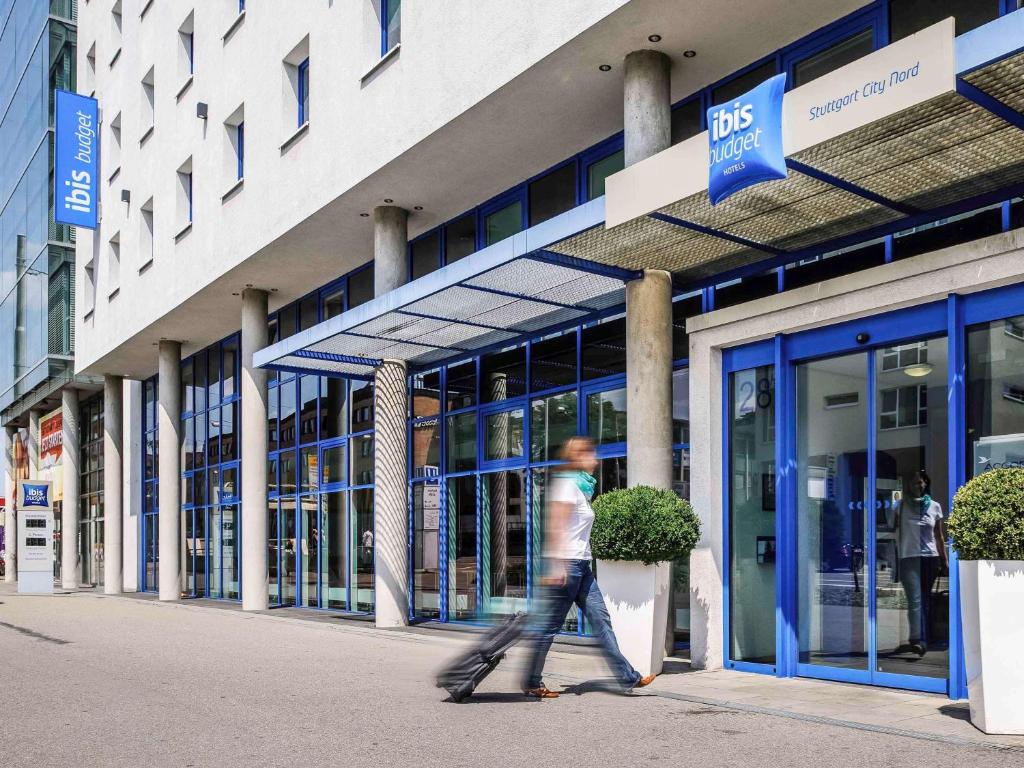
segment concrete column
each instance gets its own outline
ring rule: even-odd
[[[181,371],[181,343],[162,339],[159,343],[158,386],[158,417],[159,439],[158,445],[159,497],[159,600],[164,601],[178,601],[182,592],[181,522],[181,435]]]
[[[80,529],[79,508],[80,483],[79,412],[79,399],[78,390],[68,387],[62,390],[62,456],[63,492],[61,523],[61,580],[63,589],[77,589],[80,581],[79,542]]]
[[[268,606],[268,512],[267,429],[268,395],[266,371],[253,366],[253,354],[268,344],[268,293],[255,289],[244,289],[242,293],[241,346],[241,452],[242,598],[243,610],[266,610]]]
[[[408,239],[407,210],[394,206],[379,206],[373,210],[374,226],[374,272],[375,296],[380,296],[406,283],[408,275],[407,248]]]
[[[637,50],[626,55],[624,63],[624,161],[627,166],[651,156],[671,146],[671,130],[670,59],[663,53],[652,50]]]
[[[406,365],[404,361],[387,360],[377,369],[375,381],[375,514],[375,614],[377,627],[397,627],[407,623],[409,598],[408,593],[408,533],[407,410],[408,391]]]
[[[667,272],[648,269],[642,279],[630,281],[626,287],[627,428],[628,435],[627,478],[629,486],[645,485],[669,490],[672,486],[672,334],[671,275]]]
[[[2,453],[0,460],[0,476],[5,502],[4,524],[5,530],[5,583],[15,583],[17,579],[17,527],[15,509],[15,496],[16,492],[13,447],[15,429],[11,427],[4,427],[0,432],[0,449]]]
[[[106,375],[104,379],[104,528],[104,594],[120,594],[123,590],[123,504],[123,394],[124,382],[121,376]]]
[[[124,592],[137,592],[139,587],[139,560],[141,541],[143,464],[142,459],[142,440],[143,388],[142,382],[135,380],[125,380],[122,395],[123,404],[122,501],[122,585]]]
[[[41,458],[40,454],[41,434],[41,429],[40,425],[42,413],[40,410],[29,410],[29,423],[27,431],[27,446],[29,479],[39,479]]]

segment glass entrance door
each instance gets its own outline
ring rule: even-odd
[[[949,586],[943,519],[946,512],[948,483],[946,339],[938,338],[796,363],[794,367],[796,472],[793,499],[797,533],[796,571],[797,669],[803,675],[861,682],[943,690],[949,671]]]

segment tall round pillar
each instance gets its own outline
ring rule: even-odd
[[[123,380],[120,376],[106,375],[104,379],[103,401],[104,405],[104,442],[103,446],[104,464],[104,593],[109,594],[120,594],[123,590],[123,554],[122,550],[123,534]]]
[[[375,512],[374,516],[375,568],[375,614],[377,627],[394,627],[406,624],[408,616],[408,454],[407,411],[408,393],[406,365],[404,361],[386,360],[377,370],[375,380]]]
[[[268,344],[268,295],[265,291],[247,288],[242,293],[241,350],[241,455],[242,601],[243,610],[266,610],[268,606],[268,477],[267,462],[268,440],[267,434],[268,394],[266,371],[253,365],[253,354]]]
[[[159,343],[158,384],[158,424],[159,432],[158,451],[159,491],[158,495],[159,561],[159,600],[164,601],[176,601],[180,599],[182,587],[181,526],[181,434],[181,343],[162,339]]]
[[[406,283],[408,275],[407,249],[408,245],[408,211],[396,206],[379,206],[373,210],[374,230],[374,274],[375,296],[380,296]]]
[[[63,589],[78,589],[80,576],[79,540],[80,528],[79,502],[80,492],[79,409],[78,390],[69,387],[62,390],[62,454],[63,494],[61,522],[61,580]]]
[[[16,492],[14,466],[13,444],[15,431],[13,427],[3,427],[0,431],[0,449],[2,453],[0,460],[1,481],[5,502],[4,522],[5,544],[5,572],[4,579],[5,583],[15,583],[17,579],[17,527],[15,509],[15,496]]]
[[[671,131],[670,58],[661,52],[652,50],[637,50],[626,55],[624,62],[624,160],[626,167],[668,148],[671,144]]]

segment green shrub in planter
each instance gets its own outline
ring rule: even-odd
[[[700,523],[689,503],[670,490],[661,490],[645,486],[612,491],[598,496],[593,503],[595,519],[590,542],[595,558],[606,560],[639,561],[650,565],[686,557],[697,543],[700,533]]]
[[[992,469],[974,478],[958,490],[953,500],[953,510],[948,523],[954,548],[962,560],[1024,560],[1024,468]]]

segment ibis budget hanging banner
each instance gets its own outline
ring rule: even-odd
[[[786,75],[780,74],[765,81],[753,89],[735,99],[708,109],[707,116],[710,158],[709,165],[708,195],[712,204],[717,204],[741,189],[766,181],[787,178],[782,136],[782,109]]]
[[[95,99],[58,89],[55,93],[54,217],[56,222],[92,229],[96,229],[98,217],[99,137],[98,104]]]

